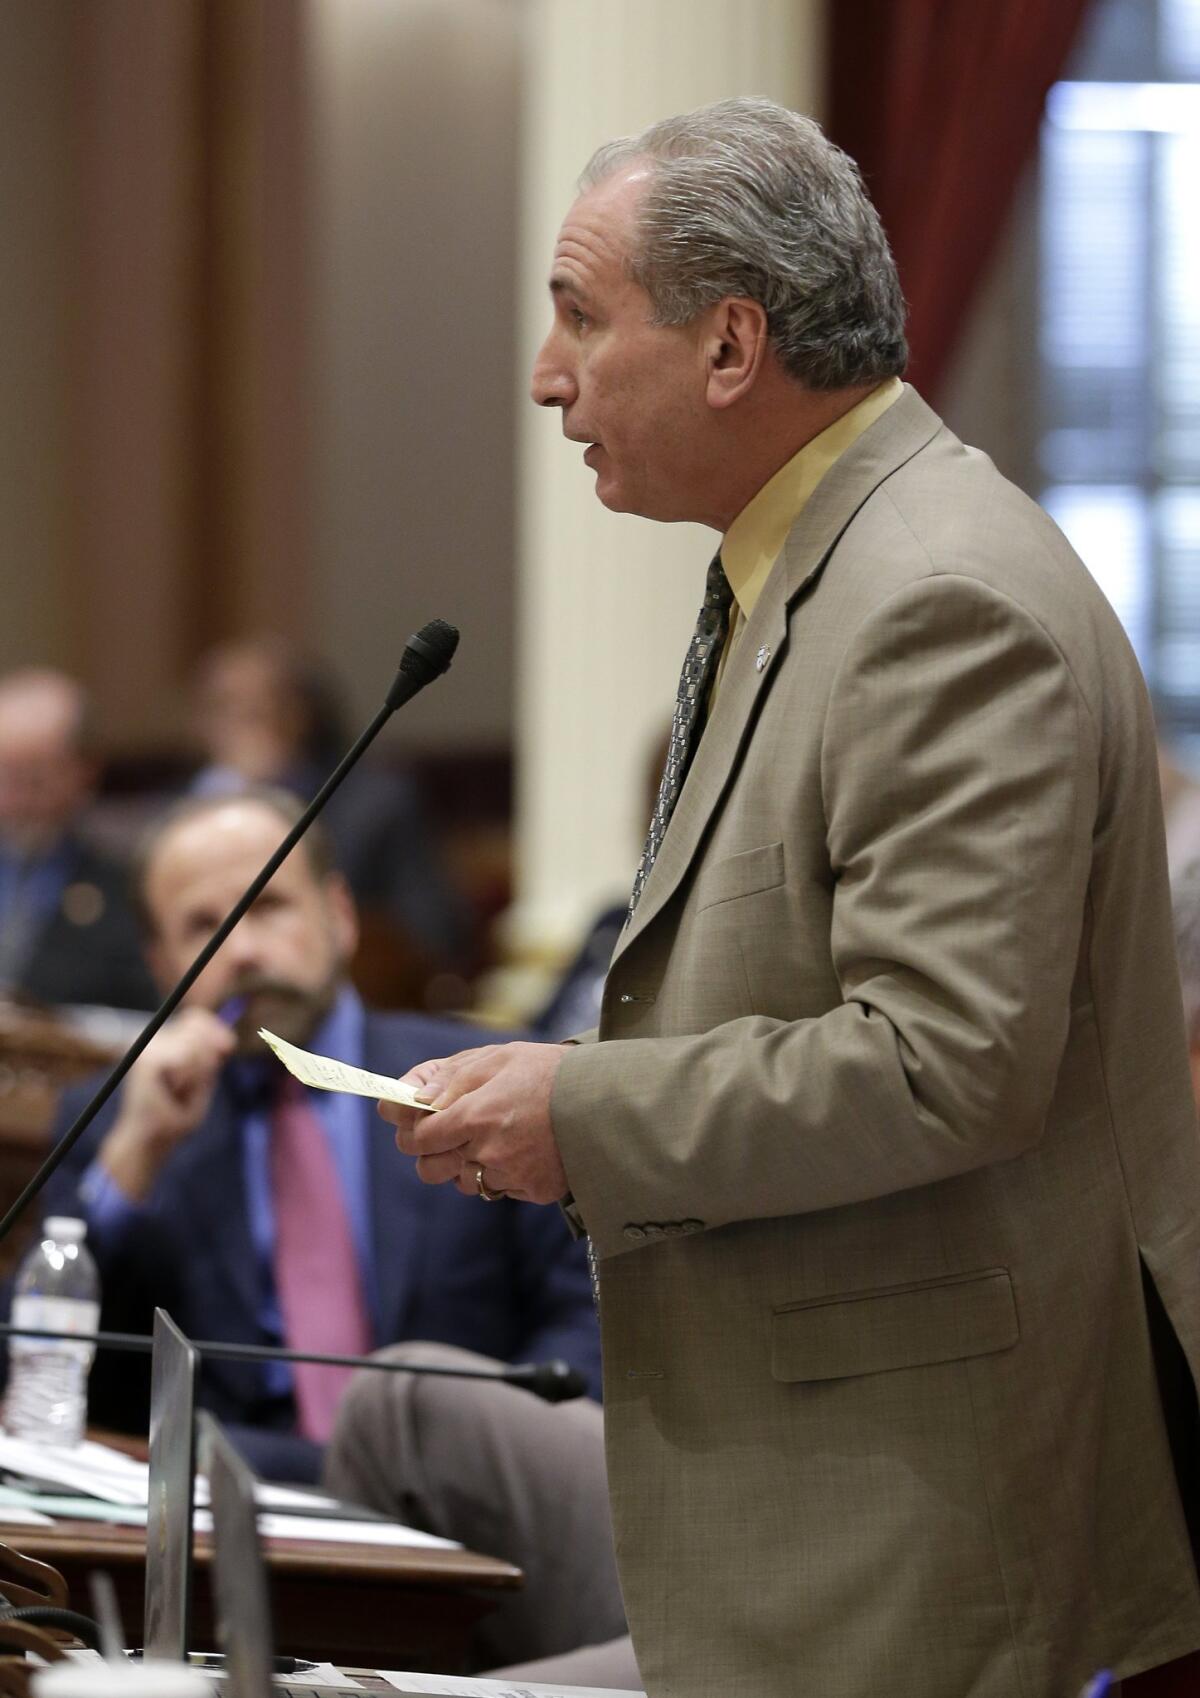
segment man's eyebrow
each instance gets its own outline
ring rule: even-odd
[[[586,292],[570,279],[557,274],[551,274],[549,281],[549,288],[553,297],[560,298],[569,295],[581,303],[587,302]]]

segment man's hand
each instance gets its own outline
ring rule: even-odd
[[[192,1008],[179,1013],[158,1033],[131,1069],[122,1091],[120,1113],[99,1152],[99,1160],[127,1198],[137,1203],[147,1196],[169,1152],[198,1126],[209,1108],[220,1069],[235,1048],[235,1037],[228,1027],[207,1010]]]
[[[555,1076],[566,1050],[560,1045],[517,1042],[468,1050],[417,1066],[404,1079],[440,1111],[432,1115],[387,1101],[379,1103],[380,1115],[397,1126],[396,1143],[403,1152],[416,1157],[419,1177],[430,1185],[453,1181],[464,1195],[479,1195],[477,1172],[482,1168],[487,1189],[527,1201],[550,1204],[570,1190],[554,1137],[549,1105]]]

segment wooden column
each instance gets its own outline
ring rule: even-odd
[[[268,627],[299,632],[307,604],[306,263],[302,191],[304,8],[285,0],[112,0],[75,8],[76,203],[69,411],[69,658],[95,691],[109,736],[141,748],[171,736],[183,678],[202,646],[225,635]]]

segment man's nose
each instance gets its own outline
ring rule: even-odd
[[[577,395],[577,385],[565,361],[560,357],[556,344],[556,338],[552,332],[543,344],[534,362],[531,380],[531,397],[539,406],[554,406],[565,407],[573,403]]]
[[[261,965],[260,932],[251,914],[240,921],[224,944],[221,952],[229,968],[236,972],[258,969]]]

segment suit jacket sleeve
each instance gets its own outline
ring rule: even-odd
[[[829,1208],[933,1182],[1019,1153],[1040,1137],[1066,1038],[1071,980],[1078,950],[1098,790],[1097,734],[1066,662],[1041,624],[1008,597],[974,578],[942,573],[907,584],[868,615],[848,643],[830,691],[820,750],[833,900],[830,948],[843,1001],[816,1018],[786,1021],[762,1011],[696,1035],[603,1042],[570,1050],[560,1069],[551,1110],[573,1195],[601,1256],[632,1248],[627,1222],[688,1219],[696,1227]],[[776,776],[785,866],[790,836],[813,827],[787,815],[787,773]],[[740,936],[744,959],[785,946],[777,936]]]
[[[111,1099],[50,1177],[37,1204],[41,1216],[64,1215],[87,1219],[86,1208],[79,1194],[79,1186],[111,1127],[116,1114],[116,1099]],[[60,1099],[51,1132],[50,1147],[56,1147],[94,1094],[103,1076],[97,1075],[94,1079],[67,1089]]]

